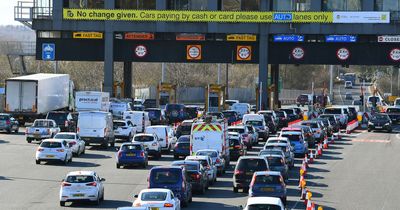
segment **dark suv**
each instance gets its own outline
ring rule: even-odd
[[[182,104],[167,104],[165,110],[166,117],[168,124],[177,123],[182,121],[186,119],[187,117],[187,115],[185,111],[185,106]]]
[[[238,159],[234,172],[233,179],[233,191],[236,193],[239,189],[243,189],[244,192],[248,192],[250,183],[252,179],[254,172],[259,171],[269,171],[269,168],[267,160],[263,157],[251,156],[243,156]]]
[[[192,202],[192,186],[185,167],[181,166],[156,166],[158,167],[153,167],[150,171],[148,182],[149,189],[154,188],[159,188],[170,189],[180,200],[183,207],[187,206],[189,202]]]
[[[166,120],[164,112],[160,109],[158,108],[148,108],[143,111],[148,112],[150,123],[151,121],[151,125],[162,125],[166,123]]]
[[[73,114],[65,111],[52,111],[47,114],[46,119],[50,119],[55,121],[56,123],[60,128],[61,132],[74,132],[76,127],[77,122],[74,118]]]
[[[193,161],[183,160],[181,161],[176,161],[172,162],[171,166],[184,166],[190,179],[190,182],[192,185],[193,190],[196,191],[201,194],[204,194],[206,189],[209,187],[208,176],[205,170],[202,165],[197,161]]]
[[[387,114],[376,114],[372,116],[368,123],[368,132],[375,130],[385,130],[389,133],[393,132],[392,131],[392,122],[390,118]]]

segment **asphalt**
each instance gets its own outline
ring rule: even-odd
[[[88,147],[85,155],[73,158],[73,163],[66,166],[59,164],[48,164],[36,165],[34,160],[35,150],[39,144],[28,144],[22,132],[17,135],[0,133],[0,209],[63,209],[67,208],[80,209],[114,209],[118,207],[131,205],[135,194],[147,187],[147,177],[149,169],[154,166],[170,164],[173,160],[171,155],[165,155],[159,160],[150,160],[148,169],[133,168],[125,169],[115,169],[115,150],[102,150],[96,147]],[[396,199],[400,196],[400,183],[397,179],[400,169],[397,165],[399,159],[400,135],[396,133],[365,133],[352,134],[330,146],[330,148],[324,152],[324,156],[311,165],[306,177],[307,185],[313,195],[312,200],[328,209],[398,209],[399,205]],[[61,180],[68,172],[77,170],[94,170],[102,177],[106,179],[105,186],[105,201],[98,206],[94,206],[90,204],[72,204],[72,206],[60,207],[58,198]],[[196,195],[187,209],[238,209],[238,205],[245,205],[248,194],[232,192],[232,173],[235,162],[231,162],[231,166],[223,177],[218,177],[218,182],[207,191],[205,195]],[[300,160],[297,160],[295,169],[291,170],[288,186],[288,209],[305,209],[303,202],[299,200],[300,192],[298,188],[299,168]],[[255,155],[260,145],[249,155]],[[400,131],[400,126],[397,126],[394,132]]]

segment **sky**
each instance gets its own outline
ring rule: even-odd
[[[18,6],[17,5],[18,0],[0,0],[0,25],[20,25],[20,23],[16,21],[14,21],[14,6]]]

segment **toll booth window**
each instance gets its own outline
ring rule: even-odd
[[[209,97],[209,106],[212,107],[218,107],[218,104],[219,100],[218,99],[220,98],[216,97]]]
[[[272,7],[274,11],[309,11],[311,7],[311,0],[273,0],[273,2]]]
[[[168,0],[168,9],[173,10],[207,10],[207,1],[209,0]]]
[[[67,0],[68,5],[63,5],[69,8],[104,8],[104,0]],[[65,4],[65,1],[64,2]]]
[[[258,11],[260,8],[260,0],[222,0],[221,3],[221,8],[222,10],[233,11],[241,11],[239,10],[246,11]]]
[[[59,31],[38,31],[37,34],[38,38],[61,38],[61,32]]]
[[[400,0],[376,0],[375,3],[375,10],[380,11],[400,11]]]
[[[344,0],[340,1],[336,0],[323,0],[323,10],[326,11],[360,11],[361,9],[361,0]]]
[[[159,104],[161,105],[165,105],[169,103],[169,96],[160,96],[160,99]]]
[[[120,9],[156,9],[156,0],[115,0],[115,8]]]

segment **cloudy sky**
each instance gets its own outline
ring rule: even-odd
[[[16,6],[18,1],[19,0],[0,0],[1,1],[0,6],[0,25],[18,25],[21,23],[14,21],[14,6]]]

